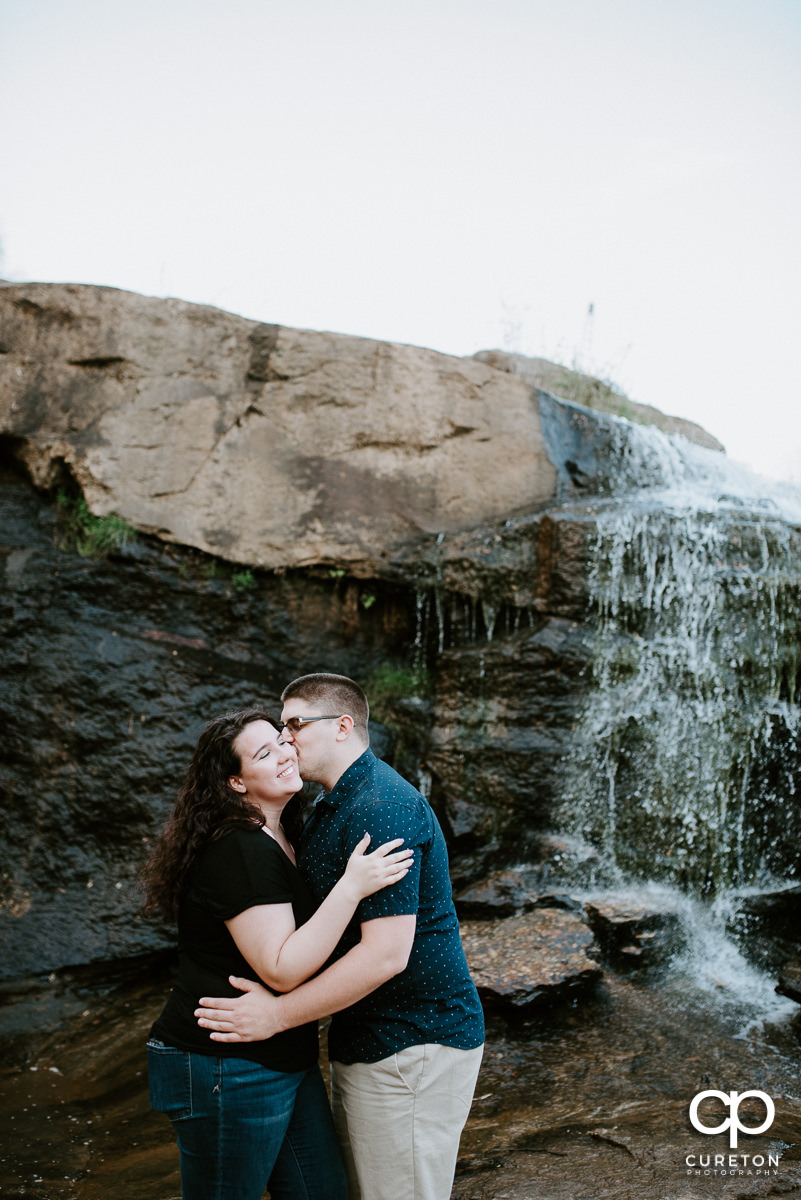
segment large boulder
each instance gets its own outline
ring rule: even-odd
[[[259,323],[211,308],[179,301],[149,298],[109,288],[48,284],[21,284],[0,287],[0,432],[17,440],[17,449],[36,482],[48,486],[65,470],[78,481],[92,511],[104,515],[114,511],[139,529],[241,563],[279,568],[336,561],[362,574],[374,574],[394,551],[424,534],[458,530],[541,508],[554,494],[557,474],[545,450],[536,393],[523,381],[476,360],[456,358],[414,347]]]

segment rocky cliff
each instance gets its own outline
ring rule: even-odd
[[[628,679],[634,692],[663,684],[641,674],[662,639],[665,582],[625,601],[626,624],[610,625],[600,590],[612,512],[630,511],[630,489],[663,487],[666,438],[633,454],[631,425],[554,398],[506,370],[413,348],[260,324],[207,308],[97,288],[39,284],[0,287],[0,370],[2,627],[0,706],[4,970],[6,977],[159,949],[172,934],[139,916],[135,873],[174,796],[177,783],[203,722],[217,711],[258,700],[276,711],[281,687],[296,674],[328,668],[360,679],[373,702],[375,746],[429,796],[450,839],[455,887],[466,888],[499,864],[531,863],[530,891],[587,879],[587,850],[571,859],[570,845],[586,834],[610,865],[635,842],[686,883],[704,883],[712,869],[705,857],[673,853],[688,825],[671,800],[665,831],[654,816],[666,795],[686,795],[686,779],[661,777],[659,795],[642,792],[654,747],[629,697],[597,728],[599,690]],[[752,735],[747,779],[726,760],[725,785],[763,814],[751,847],[756,860],[787,870],[791,839],[776,853],[775,825],[763,813],[767,790],[780,806],[799,755],[791,728],[798,702],[793,616],[801,593],[798,534],[780,520],[767,542],[740,516],[708,542],[720,591],[737,599],[715,653],[730,664],[760,570],[760,545],[778,562],[771,602],[788,619],[764,651],[774,665],[759,676],[767,691],[793,676],[763,733]],[[641,568],[630,528],[624,580],[655,569],[656,549]],[[745,879],[753,869],[741,841],[740,868],[727,850],[726,870]],[[109,532],[113,512],[131,532],[91,541],[86,528]],[[565,808],[572,789],[592,811]],[[622,848],[607,836],[616,821],[626,834]],[[613,819],[609,788],[627,816]],[[718,777],[709,780],[710,796],[723,795]],[[614,646],[600,664],[600,643]]]

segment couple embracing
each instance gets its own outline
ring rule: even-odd
[[[147,1044],[151,1104],[171,1117],[180,1147],[183,1200],[260,1200],[265,1189],[280,1200],[449,1200],[460,1137],[469,1109],[481,1060],[484,1020],[460,941],[443,835],[427,800],[369,749],[367,698],[359,685],[341,675],[315,674],[298,678],[284,690],[280,723],[258,708],[229,713],[210,722],[202,734],[174,809],[144,874],[149,904],[179,921],[179,977]],[[323,789],[303,829],[294,837],[282,813],[304,780],[318,782]],[[331,1113],[317,1061],[317,1020],[330,1014]]]

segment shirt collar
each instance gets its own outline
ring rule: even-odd
[[[336,809],[348,796],[376,760],[373,751],[368,747],[359,758],[347,768],[330,792],[321,792],[315,800],[315,808],[320,802],[324,802]]]

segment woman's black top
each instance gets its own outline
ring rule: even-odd
[[[317,1022],[312,1022],[281,1033],[266,1041],[246,1043],[212,1042],[207,1031],[198,1025],[194,1013],[200,997],[228,997],[242,995],[228,981],[229,974],[256,980],[256,974],[239,951],[224,922],[255,905],[291,903],[297,928],[311,917],[316,906],[296,867],[273,838],[258,829],[235,829],[204,847],[191,871],[178,916],[179,962],[178,978],[165,1007],[151,1029],[151,1036],[179,1049],[218,1056],[247,1058],[284,1073],[305,1069],[317,1061],[318,1047]]]

